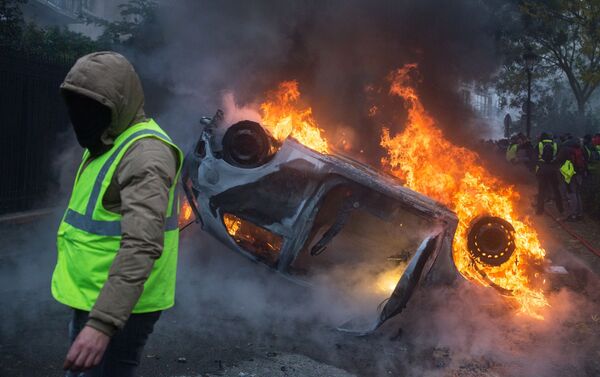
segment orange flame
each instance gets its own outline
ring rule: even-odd
[[[527,219],[521,220],[515,210],[515,205],[519,195],[509,186],[505,186],[479,164],[477,154],[467,149],[456,146],[449,142],[425,110],[415,90],[411,85],[410,74],[416,70],[416,65],[412,64],[394,71],[389,77],[391,83],[390,95],[401,97],[404,101],[408,112],[408,119],[406,127],[402,133],[392,136],[387,128],[382,130],[381,145],[387,152],[387,156],[382,159],[382,164],[394,175],[404,180],[406,185],[416,191],[432,197],[453,209],[458,214],[459,222],[454,239],[453,258],[458,270],[467,278],[485,285],[489,285],[482,276],[481,271],[496,285],[509,291],[520,305],[520,312],[527,313],[537,318],[543,318],[539,313],[540,308],[548,305],[542,290],[534,288],[529,277],[535,264],[539,264],[545,256],[545,251],[541,246],[537,234]],[[483,214],[497,216],[510,222],[515,230],[515,240],[516,250],[509,261],[497,267],[480,265],[470,257],[467,248],[467,231],[472,220]]]
[[[300,108],[299,100],[300,94],[297,81],[286,81],[279,84],[278,89],[268,94],[267,99],[260,107],[262,119],[262,123],[271,133],[276,139],[282,141],[289,136],[293,137],[302,144],[321,153],[328,153],[329,149],[327,141],[322,135],[323,131],[318,127],[316,122],[313,117],[311,107]]]
[[[282,237],[248,221],[226,212],[223,216],[223,222],[229,235],[231,236],[233,240],[243,248],[268,264],[273,266],[277,263],[283,242]]]
[[[191,207],[188,201],[184,198],[182,201],[182,204],[180,210],[179,221],[179,225],[182,226],[187,224],[192,218],[193,212]]]
[[[543,261],[545,254],[537,235],[526,217],[523,221],[514,210],[519,197],[513,187],[505,185],[493,176],[478,162],[479,158],[475,152],[454,145],[448,141],[424,108],[411,82],[410,75],[418,69],[414,63],[390,73],[389,80],[391,84],[389,94],[403,99],[408,111],[408,121],[403,133],[392,136],[387,128],[382,130],[381,145],[388,154],[382,161],[382,165],[412,189],[429,196],[447,205],[458,214],[459,222],[454,238],[453,257],[457,269],[468,279],[486,286],[493,284],[511,293],[518,304],[521,311],[541,320],[540,309],[548,304],[542,290],[535,287],[531,278],[534,267]],[[305,146],[322,153],[328,153],[330,148],[315,120],[310,107],[302,108],[299,103],[300,95],[297,81],[281,82],[276,90],[268,94],[267,99],[260,107],[263,124],[275,138],[282,141],[290,135]],[[467,249],[467,235],[471,222],[480,215],[497,216],[511,223],[515,230],[515,250],[510,260],[496,267],[481,264],[471,258]],[[392,270],[381,274],[374,283],[378,291],[387,292],[394,286],[401,271]],[[239,234],[241,222],[225,219],[225,224],[231,236]],[[374,105],[368,110],[371,117],[378,113],[378,107]]]
[[[396,287],[400,279],[406,268],[406,265],[401,265],[392,269],[379,274],[375,279],[375,286],[378,292],[385,294],[388,296],[392,294]]]

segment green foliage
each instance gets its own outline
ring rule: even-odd
[[[157,19],[156,12],[157,2],[149,0],[132,0],[127,3],[119,6],[121,19],[117,21],[113,22],[97,19],[91,21],[104,27],[104,32],[98,40],[100,43],[112,46],[116,46],[135,47],[137,51],[145,52],[153,50],[161,46],[164,41]]]
[[[570,89],[559,83],[554,83],[536,102],[534,112],[534,122],[537,133],[545,131],[555,134],[570,133],[577,135],[582,135],[588,133],[594,133],[597,121],[590,112],[583,115],[579,113],[573,103],[572,99],[567,95]]]
[[[28,0],[0,0],[0,45],[9,47],[29,53],[37,54],[49,57],[55,57],[63,59],[72,60],[78,57],[100,49],[102,45],[83,35],[69,30],[65,27],[61,28],[56,26],[43,28],[33,23],[25,23],[23,17],[20,6]]]
[[[590,98],[600,83],[600,0],[519,0],[513,2],[516,6],[504,8],[504,16],[510,21],[500,35],[500,39],[504,48],[505,64],[498,77],[498,89],[504,99],[504,105],[515,106],[523,102],[526,81],[523,54],[528,51],[532,51],[540,58],[534,72],[534,82],[538,85],[532,90],[541,97],[548,95],[548,85],[557,80],[565,80],[570,87],[578,114],[583,117]]]
[[[101,45],[89,38],[79,33],[73,32],[65,28],[60,28],[56,26],[47,28],[41,28],[32,23],[28,23],[24,29],[21,38],[21,46],[29,52],[49,56],[59,56],[71,60],[100,49]]]
[[[23,26],[24,24],[23,17],[20,6],[26,2],[26,0],[0,0],[0,45],[3,46],[12,45],[15,40],[19,40],[21,35]]]
[[[527,36],[525,40],[542,58],[546,63],[560,69],[566,77],[576,99],[578,110],[582,115],[585,110],[585,106],[594,91],[600,83],[600,0],[555,0],[551,1],[543,0],[527,0],[522,3],[521,8],[526,26]]]
[[[125,4],[120,5],[120,20],[113,22],[109,22],[105,20],[88,18],[87,22],[96,24],[105,28],[99,39],[95,41],[84,35],[69,30],[65,27],[54,26],[45,28],[32,23],[25,24],[20,7],[28,0],[0,0],[0,46],[4,46],[50,57],[58,57],[70,60],[94,51],[109,49],[119,49],[125,47],[132,47],[141,52],[149,51],[162,46],[164,39],[158,25],[156,14],[156,2],[149,0],[132,0]]]
[[[522,61],[516,59],[509,64],[504,65],[495,80],[495,87],[500,99],[500,107],[520,108],[527,102],[527,73],[524,65]],[[551,88],[560,80],[552,70],[544,67],[536,67],[536,70],[532,72],[532,102],[536,103],[542,98],[551,95]]]

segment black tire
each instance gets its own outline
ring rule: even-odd
[[[270,136],[266,132],[259,123],[246,120],[234,124],[227,130],[223,138],[223,157],[225,161],[234,166],[244,168],[255,168],[260,166],[269,161],[273,155],[273,148]]]

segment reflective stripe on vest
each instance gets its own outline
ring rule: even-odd
[[[542,158],[543,149],[546,143],[547,144],[552,144],[553,150],[553,158],[555,158],[558,150],[558,146],[557,143],[551,140],[546,139],[539,142],[538,147],[538,157],[539,161],[543,161]]]
[[[180,150],[153,120],[135,125],[124,131],[115,141],[113,148],[92,160],[88,160],[89,153],[85,153],[77,175],[69,204],[59,228],[57,237],[58,259],[52,279],[52,294],[60,302],[71,307],[88,311],[92,309],[109,275],[109,271],[120,248],[121,240],[121,214],[106,210],[102,204],[102,198],[112,181],[121,160],[130,146],[139,139],[148,137],[157,138],[177,151],[178,165],[176,176],[169,190],[169,203],[165,216],[165,224],[162,254],[154,263],[141,295],[132,312],[141,313],[163,310],[173,306],[174,302],[179,234],[177,225],[178,203],[176,188],[183,161],[183,156]]]
[[[124,147],[128,145],[130,141],[141,136],[146,136],[154,135],[165,139],[170,140],[169,136],[153,130],[141,130],[134,133],[124,140],[105,163],[102,167],[95,181],[86,209],[85,214],[78,213],[69,208],[65,215],[64,221],[77,228],[95,234],[105,236],[121,236],[121,225],[120,221],[106,221],[94,220],[92,216],[93,212],[98,200],[102,184],[108,171],[113,163]],[[176,229],[178,225],[177,207],[176,209],[177,200],[173,200],[171,214],[166,220],[165,229],[167,231]]]

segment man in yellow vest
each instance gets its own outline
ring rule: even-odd
[[[519,145],[519,141],[518,137],[514,136],[511,139],[510,143],[506,151],[505,157],[507,162],[515,164],[519,161],[517,156]]]
[[[558,145],[557,144],[548,133],[542,133],[537,147],[538,157],[538,162],[548,161],[552,160],[556,157],[558,149]]]
[[[583,174],[582,169],[578,172],[576,168],[576,149],[580,148],[579,141],[568,134],[563,136],[564,140],[556,157],[556,162],[559,167],[559,171],[561,175],[561,191],[565,200],[566,215],[562,220],[569,221],[578,221],[583,219],[583,207],[581,197],[581,186],[582,180],[580,179]]]
[[[78,142],[85,150],[75,180],[69,204],[58,230],[57,242],[58,256],[51,287],[54,298],[74,310],[69,329],[72,343],[64,363],[68,376],[133,376],[140,360],[144,345],[162,311],[173,306],[179,235],[177,225],[178,208],[176,186],[182,161],[182,153],[163,130],[143,113],[144,97],[140,80],[130,63],[122,56],[113,52],[98,52],[79,58],[60,87]]]
[[[552,197],[561,216],[564,211],[563,206],[563,202],[560,191],[559,172],[559,168],[555,161],[557,150],[557,145],[547,133],[542,133],[538,147],[538,160],[536,168],[536,176],[538,184],[538,189],[536,210],[536,214],[541,215],[544,213],[545,202],[548,197]]]

